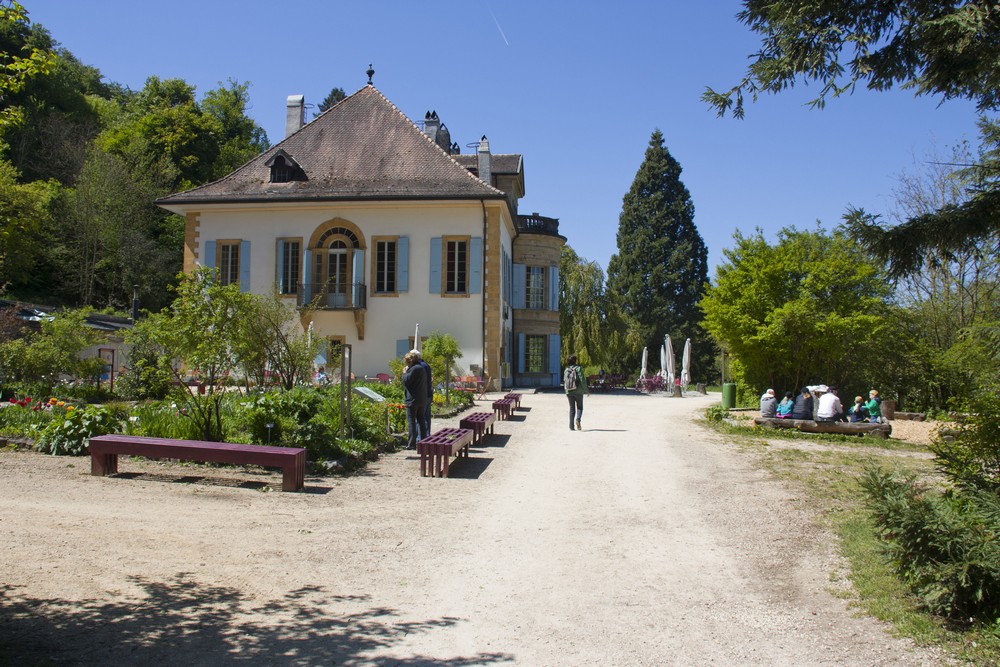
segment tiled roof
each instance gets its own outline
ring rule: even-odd
[[[519,174],[522,168],[522,155],[518,154],[491,154],[491,172],[494,174]],[[472,154],[460,154],[452,156],[457,162],[467,169],[478,169],[478,155],[474,153]]]
[[[371,84],[335,105],[298,131],[220,180],[156,200],[161,205],[200,203],[374,199],[499,199],[505,194],[482,181],[442,150]],[[304,171],[307,180],[282,183],[270,183],[270,169],[266,164],[279,150],[291,156]]]

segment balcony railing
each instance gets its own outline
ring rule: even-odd
[[[355,283],[342,286],[338,289],[328,283],[305,283],[300,286],[298,294],[298,305],[302,307],[310,306],[324,310],[354,310],[367,309],[367,292],[365,283]]]
[[[517,215],[516,225],[519,232],[540,233],[554,235],[559,235],[558,227],[559,223],[558,219],[554,218],[536,215]]]

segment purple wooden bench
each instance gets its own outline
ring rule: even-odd
[[[448,476],[450,459],[452,455],[468,458],[469,452],[469,446],[472,442],[474,435],[473,430],[462,428],[444,428],[421,440],[417,444],[417,450],[420,456],[420,468],[421,476],[442,477]]]
[[[472,430],[474,434],[473,441],[473,445],[478,444],[486,434],[488,427],[489,433],[493,433],[496,416],[494,412],[480,412],[470,414],[460,419],[459,428]]]
[[[493,402],[492,407],[498,420],[510,419],[514,405],[514,399],[504,398]]]
[[[522,394],[520,393],[513,392],[505,394],[504,399],[510,399],[514,401],[514,409],[519,409],[521,404]]]
[[[298,491],[304,488],[306,449],[256,445],[252,445],[120,435],[113,434],[94,437],[89,439],[89,449],[91,457],[91,475],[104,476],[118,472],[118,455],[124,455],[236,464],[245,464],[281,468],[283,472],[282,491]]]

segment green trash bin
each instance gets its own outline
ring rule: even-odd
[[[736,389],[736,383],[726,383],[722,385],[722,402],[721,404],[724,409],[732,409],[735,407]]]

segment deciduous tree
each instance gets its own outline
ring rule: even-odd
[[[760,229],[753,236],[734,235],[735,247],[724,251],[725,261],[717,267],[716,278],[700,305],[705,314],[704,326],[732,356],[734,372],[743,396],[753,396],[768,388],[794,391],[805,384],[822,383],[862,390],[884,382],[883,390],[895,386],[900,368],[907,366],[905,357],[911,340],[896,334],[905,319],[886,302],[890,291],[877,265],[842,232],[802,231],[788,227],[780,232],[777,244],[769,245]]]

